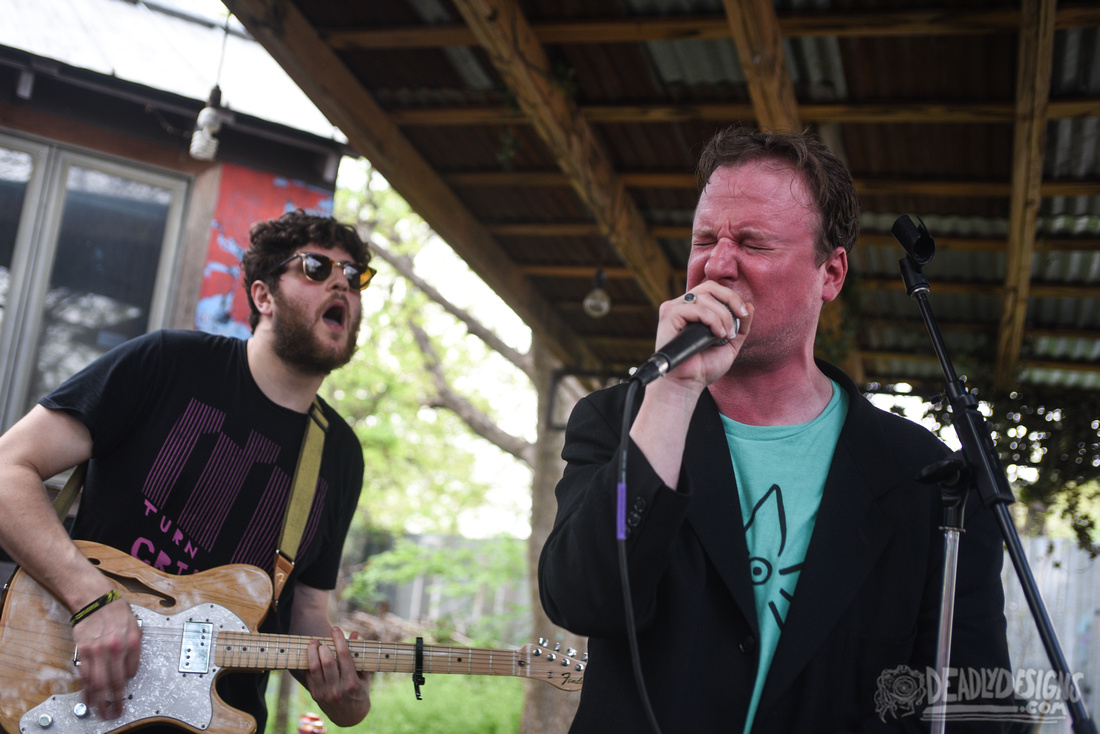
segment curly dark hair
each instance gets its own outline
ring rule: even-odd
[[[860,206],[851,175],[845,164],[816,137],[807,131],[800,133],[753,130],[741,125],[733,125],[718,132],[707,142],[700,156],[696,172],[700,194],[717,168],[724,166],[735,166],[763,159],[775,160],[788,164],[801,173],[812,194],[821,217],[822,228],[817,237],[817,249],[820,263],[824,261],[838,246],[850,250],[858,238],[860,225]]]
[[[330,217],[314,216],[300,209],[287,212],[276,219],[254,223],[250,231],[251,247],[242,255],[243,282],[250,309],[249,321],[251,329],[255,331],[260,315],[251,295],[250,289],[253,282],[260,280],[267,284],[272,293],[277,293],[281,272],[276,272],[277,266],[304,246],[313,245],[323,249],[340,247],[347,251],[356,263],[364,267],[369,263],[371,256],[368,248],[351,225],[341,223]]]

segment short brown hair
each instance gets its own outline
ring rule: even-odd
[[[300,248],[312,244],[325,249],[340,247],[347,251],[358,265],[365,267],[371,259],[369,250],[352,226],[338,222],[334,218],[311,215],[300,209],[287,212],[276,219],[254,223],[250,231],[251,247],[242,255],[243,281],[250,308],[249,326],[254,331],[259,322],[260,315],[250,292],[252,283],[258,280],[266,283],[272,292],[277,292],[281,273],[276,271],[279,265]]]
[[[775,160],[789,165],[802,174],[814,198],[821,220],[821,229],[816,240],[819,258],[822,263],[838,246],[850,250],[859,236],[860,208],[851,175],[844,163],[816,137],[807,131],[800,133],[774,132],[762,129],[752,130],[741,125],[733,125],[718,132],[707,142],[700,156],[696,172],[700,194],[717,168],[725,166],[731,167],[763,159]]]

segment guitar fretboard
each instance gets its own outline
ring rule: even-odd
[[[223,631],[216,638],[214,664],[220,667],[253,670],[300,670],[308,668],[307,652],[311,641],[318,638],[296,636]],[[505,650],[431,645],[423,645],[422,664],[424,673],[447,674],[527,676],[526,666],[521,663],[518,652]],[[382,643],[374,641],[350,640],[348,642],[357,670],[375,672],[411,672],[415,671],[416,645],[408,643]],[[322,639],[322,643],[332,647],[332,643]]]

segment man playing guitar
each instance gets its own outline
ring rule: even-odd
[[[354,352],[361,313],[360,293],[373,275],[366,246],[351,227],[298,211],[254,226],[243,263],[253,334],[247,341],[184,331],[154,332],[119,346],[47,396],[0,439],[0,546],[70,612],[86,704],[103,720],[122,716],[127,681],[137,674],[143,634],[128,604],[117,602],[116,584],[75,546],[46,498],[44,480],[90,459],[86,483],[71,537],[115,547],[168,574],[189,574],[232,563],[251,564],[270,571],[312,401],[328,373],[348,362]],[[330,623],[327,612],[329,592],[334,586],[342,547],[363,482],[362,450],[352,429],[321,400],[328,425],[315,492],[292,574],[260,631],[315,637],[308,650],[308,669],[297,674],[323,711],[340,727],[360,722],[371,708],[366,674],[357,672],[344,634]],[[264,731],[266,674],[247,673],[218,678],[217,692],[225,702],[254,716]]]

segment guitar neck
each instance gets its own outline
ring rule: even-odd
[[[301,636],[222,631],[216,638],[214,663],[220,667],[247,670],[303,670],[308,668],[307,650],[315,638],[332,648],[331,640]],[[526,668],[517,651],[433,645],[422,645],[422,672],[426,674],[443,674],[529,676]],[[386,643],[362,640],[349,640],[348,644],[357,670],[372,672],[414,672],[416,665],[416,645],[407,643]]]

